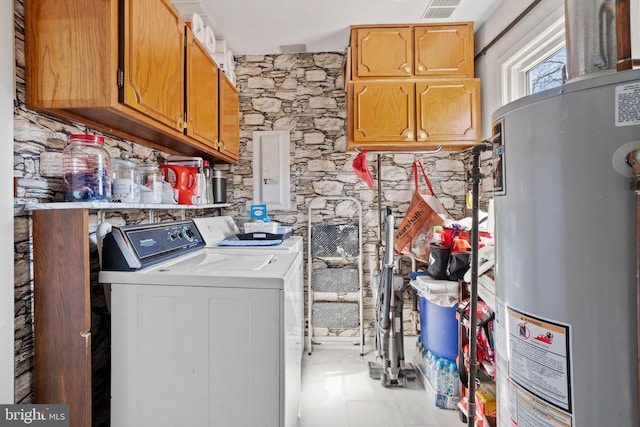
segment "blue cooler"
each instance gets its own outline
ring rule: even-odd
[[[458,354],[458,322],[456,318],[457,301],[450,307],[446,307],[433,303],[426,298],[421,297],[421,300],[425,300],[424,304],[426,313],[423,316],[422,301],[420,302],[421,316],[421,323],[425,317],[425,323],[422,323],[422,333],[428,335],[427,349],[437,356],[450,360],[455,361]],[[422,339],[426,340],[423,334]]]

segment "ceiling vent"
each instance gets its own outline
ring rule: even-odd
[[[306,44],[291,44],[289,45],[281,45],[280,44],[279,49],[281,53],[302,53],[307,52],[307,49]]]
[[[451,16],[460,2],[460,0],[431,0],[428,4],[421,18],[422,20],[429,19],[445,19],[451,17]]]

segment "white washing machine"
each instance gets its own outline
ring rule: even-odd
[[[206,249],[204,239],[192,220],[115,228],[104,238],[102,253],[103,269],[98,277],[101,282],[110,284],[112,332],[111,424],[122,427],[167,426],[297,426],[298,405],[288,405],[287,376],[294,372],[287,364],[286,312],[292,312],[291,304],[302,261],[300,253],[251,252],[245,254]]]
[[[304,349],[304,262],[300,262],[297,277],[289,291],[285,293],[286,302],[284,306],[285,332],[285,369],[287,369],[285,387],[285,426],[296,425],[300,414],[300,399],[302,360]],[[206,244],[205,250],[217,253],[231,253],[240,255],[259,254],[299,253],[302,261],[304,244],[302,236],[291,236],[283,240],[264,240],[246,241],[240,240],[235,236],[241,232],[231,216],[213,216],[193,219]]]

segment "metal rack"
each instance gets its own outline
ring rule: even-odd
[[[363,286],[362,249],[362,208],[360,202],[353,197],[333,196],[315,197],[309,202],[308,213],[308,302],[307,312],[308,324],[307,351],[310,356],[313,350],[313,345],[321,343],[314,337],[314,327],[322,327],[330,329],[359,329],[358,341],[353,344],[360,344],[360,355],[364,354]],[[348,201],[356,205],[356,212],[350,217],[336,215],[334,206],[332,223],[327,223],[320,213],[321,222],[314,223],[314,218],[318,218],[318,214],[314,215],[314,205],[321,201],[328,202]]]

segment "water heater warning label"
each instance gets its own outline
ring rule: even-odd
[[[509,367],[509,377],[517,384],[525,389],[538,398],[560,409],[572,413],[570,374],[569,326],[560,324],[528,315],[509,308],[508,313],[509,322],[508,329],[510,346],[509,353],[510,362]]]
[[[615,92],[616,99],[615,106],[615,114],[616,126],[640,125],[640,83],[634,83],[618,86],[616,87]]]

